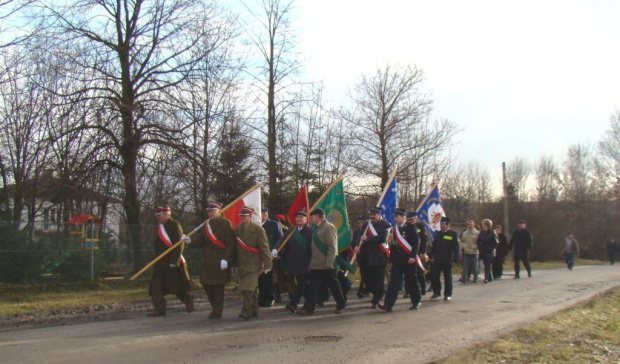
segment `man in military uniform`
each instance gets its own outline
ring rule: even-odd
[[[182,255],[183,246],[179,245],[155,264],[149,290],[149,295],[151,296],[154,307],[154,311],[147,314],[150,317],[166,315],[166,305],[165,294],[174,294],[185,304],[186,310],[189,314],[193,309],[193,298],[190,293],[191,287],[185,261]],[[187,241],[188,238],[184,235],[180,223],[172,219],[170,206],[166,205],[157,208],[155,216],[157,220],[156,238],[154,242],[154,247],[155,255],[158,256],[180,240]]]
[[[269,273],[260,274],[258,285],[259,289],[258,303],[259,307],[271,307],[275,300],[275,292],[273,272],[270,269]],[[269,246],[269,252],[273,249],[275,245],[282,237],[282,230],[280,224],[276,221],[268,218],[268,207],[262,207],[261,212],[262,221],[261,224],[266,234]]]
[[[532,247],[533,240],[530,232],[526,227],[526,221],[521,219],[518,223],[518,227],[513,234],[509,243],[509,250],[515,249],[513,255],[514,263],[515,279],[520,279],[520,265],[519,261],[522,261],[528,273],[528,277],[531,277],[531,268],[529,258],[530,254],[530,250]]]
[[[230,222],[222,217],[220,213],[220,205],[212,202],[207,205],[206,210],[208,215],[208,219],[203,230],[198,237],[188,246],[191,248],[203,248],[201,255],[200,278],[201,283],[206,293],[212,309],[209,318],[221,318],[223,310],[225,285],[230,281],[230,263],[234,257],[236,241],[235,234]]]
[[[311,212],[312,222],[317,227],[312,236],[312,243],[311,247],[312,255],[310,263],[310,290],[306,300],[302,309],[297,310],[297,314],[302,315],[312,314],[315,310],[316,304],[319,298],[321,286],[326,283],[329,287],[331,293],[335,300],[337,305],[334,313],[338,314],[342,313],[345,307],[345,301],[341,291],[340,285],[336,277],[336,267],[334,263],[336,258],[338,247],[338,235],[336,227],[325,219],[325,213],[323,209],[318,208]]]
[[[368,297],[369,293],[366,284],[366,273],[365,266],[366,268],[367,251],[370,245],[359,247],[361,238],[363,234],[363,227],[366,220],[363,216],[359,215],[357,219],[357,228],[353,231],[352,235],[351,246],[356,255],[356,259],[360,273],[360,281],[357,293],[358,298]]]
[[[252,208],[247,206],[242,208],[239,214],[240,218],[240,224],[234,229],[237,236],[237,257],[239,288],[243,297],[243,306],[239,317],[247,320],[251,317],[258,317],[258,298],[256,294],[256,290],[258,285],[259,276],[270,272],[272,268],[272,257],[269,250],[269,246],[265,232],[261,227],[256,224],[252,223],[252,216],[254,212]]]
[[[291,228],[287,236],[292,234],[285,248],[286,261],[286,273],[293,276],[297,282],[294,292],[291,296],[286,308],[294,314],[302,296],[307,300],[307,290],[309,278],[309,267],[312,254],[311,249],[313,229],[307,223],[308,220],[307,213],[303,211],[295,213],[296,227]],[[278,251],[286,238],[285,236],[276,245],[272,251],[273,259],[279,259]]]
[[[374,207],[370,209],[370,220],[364,224],[363,229],[365,233],[361,238],[361,245],[367,245],[366,278],[367,289],[372,293],[372,308],[376,308],[384,293],[385,269],[390,254],[387,239],[391,229],[391,223],[382,219],[380,209]],[[361,251],[359,246],[356,251]]]
[[[395,208],[393,215],[396,225],[392,227],[393,237],[390,252],[391,272],[389,285],[383,305],[379,305],[380,309],[391,312],[394,305],[395,305],[400,288],[403,284],[403,275],[407,292],[410,292],[412,305],[410,309],[415,310],[420,308],[421,297],[419,284],[417,278],[416,273],[418,266],[418,259],[419,238],[415,226],[406,222],[406,214],[405,209]]]
[[[460,246],[457,233],[450,229],[450,219],[446,217],[442,217],[440,221],[440,230],[436,234],[431,249],[431,277],[433,294],[430,299],[436,299],[441,297],[441,285],[440,276],[443,271],[445,288],[444,289],[444,300],[451,300],[453,284],[452,283],[452,270],[453,264],[459,260]]]
[[[426,274],[425,270],[428,269],[428,262],[427,264],[428,257],[427,252],[429,239],[424,224],[420,222],[416,212],[408,212],[407,215],[407,222],[411,224],[415,225],[416,229],[419,239],[419,244],[418,255],[424,269],[417,268],[416,273],[419,282],[421,294],[423,297],[426,293],[427,281]]]

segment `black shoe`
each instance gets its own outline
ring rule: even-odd
[[[360,292],[357,293],[358,298],[360,298],[360,299],[364,297],[364,295]]]
[[[249,320],[250,319],[250,315],[249,314],[245,312],[242,312],[237,316],[245,320]]]
[[[421,288],[421,294],[422,296],[426,295],[427,292],[425,288]]]
[[[284,307],[287,309],[291,312],[294,313],[296,312],[297,307],[289,303]]]
[[[461,278],[459,278],[458,281],[464,284],[467,282]]]
[[[451,300],[451,296],[446,296],[445,295],[444,300],[449,301]]]
[[[324,307],[324,302],[320,302],[320,303],[315,304],[319,307]]]
[[[520,277],[518,276],[514,276],[513,280],[514,279],[520,279]]]
[[[528,272],[528,278],[531,278],[532,276],[531,272]]]
[[[377,303],[374,303],[373,301],[371,308],[372,309],[376,309],[377,307]]]
[[[419,303],[412,305],[410,308],[410,310],[419,310],[421,306],[421,303]]]
[[[489,282],[486,278],[484,281],[485,284],[489,283]]]
[[[403,296],[404,299],[406,299],[410,298],[410,295],[407,293],[406,292]]]
[[[385,305],[378,304],[378,308],[389,313],[390,312],[392,312],[392,307],[389,306],[384,304]]]
[[[430,298],[432,300],[436,299],[441,298],[441,295],[437,294],[433,294]]]

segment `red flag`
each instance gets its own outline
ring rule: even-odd
[[[288,211],[288,221],[292,227],[296,226],[295,214],[300,211],[305,211],[303,212],[309,213],[309,202],[305,184],[300,191],[298,195],[290,207]]]
[[[250,192],[241,199],[227,209],[223,214],[231,223],[234,229],[240,222],[239,213],[244,206],[247,206],[253,208],[255,212],[252,217],[255,223],[260,224],[261,218],[261,191],[260,186]]]

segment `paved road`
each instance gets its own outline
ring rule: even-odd
[[[399,299],[392,314],[369,308],[369,303],[351,295],[348,308],[343,315],[333,315],[334,303],[330,302],[312,316],[300,317],[286,312],[281,306],[262,310],[258,319],[246,322],[236,317],[240,308],[238,304],[226,306],[222,320],[208,320],[205,306],[189,315],[179,309],[170,311],[167,317],[148,318],[142,314],[131,314],[121,320],[24,330],[0,332],[0,363],[9,363],[266,363],[375,363],[379,362],[402,363],[423,363],[449,356],[454,351],[497,336],[620,285],[620,266],[582,266],[570,271],[564,269],[534,271],[534,277],[514,281],[511,276],[485,285],[481,283],[463,285],[456,282],[452,301],[429,301],[428,296],[424,297],[422,310],[410,312],[407,300]],[[335,342],[313,342],[306,339],[311,336],[338,336]]]

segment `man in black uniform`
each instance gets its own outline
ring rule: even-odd
[[[369,294],[365,281],[366,277],[366,272],[365,272],[367,252],[369,245],[364,246],[366,247],[355,249],[359,246],[361,237],[364,234],[362,229],[365,221],[365,217],[360,215],[357,219],[357,228],[353,231],[352,235],[351,246],[354,251],[356,255],[356,259],[360,273],[360,283],[358,288],[357,295],[360,298],[367,297]]]
[[[509,250],[515,249],[513,255],[514,263],[515,279],[520,279],[520,266],[519,261],[522,261],[528,273],[528,277],[531,277],[531,268],[529,260],[529,252],[532,247],[533,240],[530,231],[526,228],[526,224],[525,220],[520,220],[518,223],[518,227],[513,234],[510,240],[509,246]]]
[[[387,241],[388,236],[391,230],[391,224],[381,218],[381,209],[374,207],[370,209],[370,221],[365,223],[362,230],[366,233],[362,236],[360,245],[367,245],[366,280],[367,287],[372,295],[372,308],[376,308],[384,293],[385,269],[390,253]],[[361,248],[358,245],[356,252]]]
[[[393,237],[390,252],[391,272],[387,293],[384,301],[384,305],[379,305],[380,309],[391,312],[394,305],[397,299],[398,292],[403,283],[403,274],[406,288],[410,294],[412,305],[410,309],[415,310],[419,309],[421,298],[420,289],[416,275],[418,254],[419,240],[418,234],[414,225],[406,222],[406,214],[405,209],[395,208],[393,215],[396,225],[392,227]]]
[[[440,221],[440,230],[436,234],[430,251],[431,261],[431,278],[433,293],[432,299],[436,299],[441,297],[441,286],[440,275],[443,271],[445,288],[444,291],[444,300],[450,300],[452,295],[452,267],[459,259],[460,246],[457,233],[450,229],[450,219],[446,217],[442,217]]]
[[[161,259],[154,265],[154,269],[150,285],[149,294],[153,301],[154,311],[147,314],[149,317],[166,315],[166,305],[165,294],[174,294],[185,304],[187,313],[193,312],[193,299],[190,293],[191,287],[186,263],[182,255],[183,245],[179,245],[167,255]],[[156,237],[154,243],[155,256],[158,256],[180,240],[188,241],[190,238],[184,235],[180,223],[171,218],[171,208],[167,204],[157,208],[155,215],[157,222]]]
[[[411,224],[415,225],[416,229],[419,239],[419,245],[418,256],[421,261],[423,266],[428,270],[428,263],[426,263],[427,259],[428,237],[424,224],[420,222],[417,216],[417,212],[408,212],[407,215],[407,222]],[[418,268],[416,271],[417,278],[419,282],[422,297],[426,294],[427,283],[426,272],[422,269]]]
[[[259,277],[258,288],[259,292],[258,299],[258,307],[271,307],[275,301],[275,291],[273,277],[273,269],[267,273],[262,273]],[[262,226],[266,233],[269,245],[269,251],[273,250],[274,246],[282,237],[283,233],[280,224],[276,221],[268,218],[268,208],[263,206],[261,210],[262,216]]]

